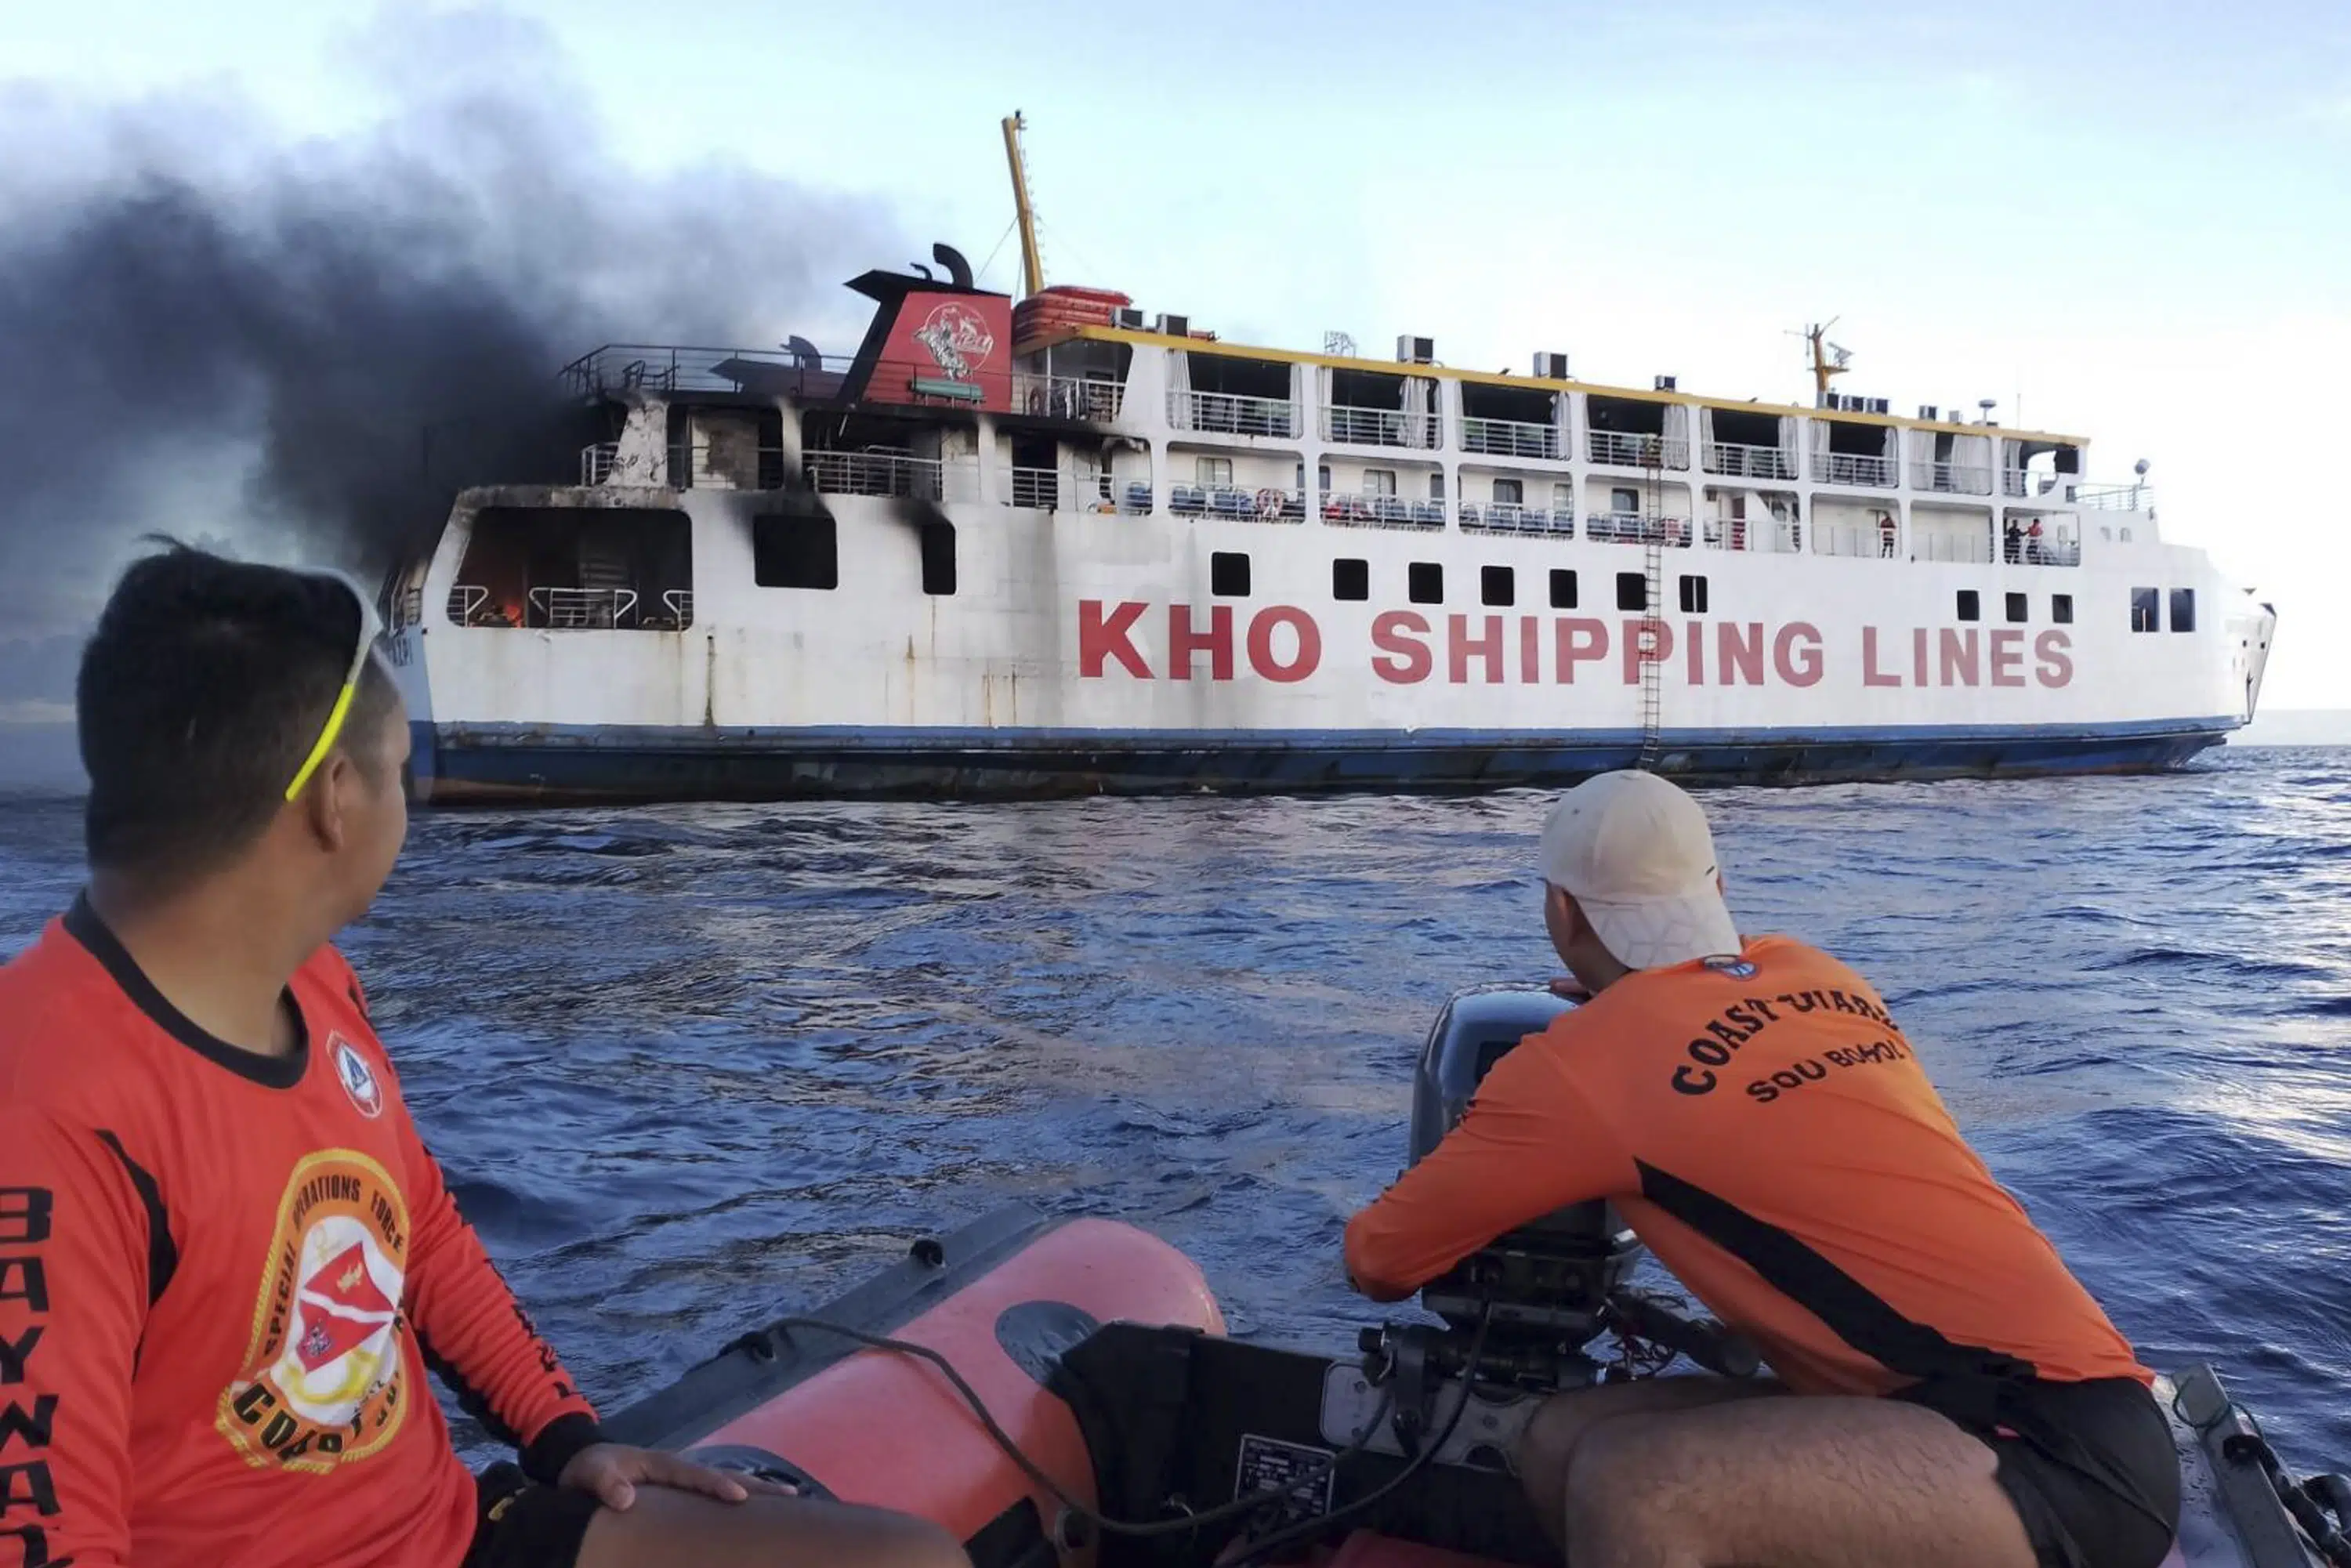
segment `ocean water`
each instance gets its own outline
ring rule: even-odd
[[[592,1397],[617,1408],[778,1311],[813,1305],[900,1255],[907,1241],[1015,1199],[1147,1224],[1203,1265],[1238,1334],[1338,1351],[1377,1312],[1345,1291],[1337,1265],[1341,1226],[1403,1163],[1411,1061],[1437,1007],[1459,986],[1553,975],[1529,861],[1546,796],[1522,791],[1480,799],[1106,800],[1012,805],[683,806],[619,810],[424,813],[375,913],[346,936],[423,1126],[469,1216]],[[2212,1359],[2304,1471],[2351,1463],[2351,751],[2230,751],[2171,776],[1708,793],[1741,928],[1794,933],[1846,957],[1881,988],[1970,1138],[2155,1365]],[[78,810],[69,800],[0,800],[0,954],[20,948],[79,883]]]

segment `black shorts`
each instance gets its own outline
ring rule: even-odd
[[[2170,1425],[2150,1390],[2133,1378],[2115,1378],[2070,1383],[2033,1380],[2001,1384],[1989,1396],[1980,1382],[1963,1388],[1930,1384],[1903,1390],[1893,1396],[1934,1408],[1994,1448],[1998,1481],[2014,1504],[2043,1568],[2158,1568],[2173,1542],[2180,1508],[2180,1478]]]
[[[478,1507],[475,1532],[462,1568],[573,1568],[590,1520],[601,1505],[593,1494],[532,1481],[512,1462],[493,1463],[476,1479]]]

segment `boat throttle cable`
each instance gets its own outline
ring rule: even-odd
[[[941,1352],[930,1346],[873,1333],[816,1318],[787,1317],[768,1324],[765,1335],[788,1335],[796,1329],[829,1333],[871,1348],[907,1355],[929,1364],[943,1375],[976,1415],[989,1437],[1029,1479],[1054,1497],[1070,1514],[1103,1533],[1147,1539],[1182,1533],[1245,1516],[1270,1503],[1285,1500],[1361,1453],[1386,1420],[1394,1400],[1393,1387],[1385,1391],[1364,1429],[1346,1446],[1277,1487],[1268,1488],[1207,1510],[1172,1519],[1139,1522],[1113,1519],[1080,1501],[1029,1457],[995,1417],[981,1396]],[[1447,1437],[1462,1413],[1458,1407],[1437,1445]]]

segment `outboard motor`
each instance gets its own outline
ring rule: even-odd
[[[1533,1339],[1552,1355],[1571,1352],[1600,1333],[1603,1305],[1624,1281],[1642,1248],[1610,1204],[1597,1201],[1568,1207],[1494,1241],[1422,1290],[1422,1303],[1458,1331],[1469,1327],[1491,1303],[1489,1335],[1498,1351]],[[1411,1162],[1417,1165],[1460,1120],[1479,1085],[1494,1063],[1528,1036],[1539,1032],[1574,1005],[1545,989],[1494,986],[1456,994],[1437,1016],[1416,1069],[1410,1140]]]

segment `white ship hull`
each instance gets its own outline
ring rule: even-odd
[[[692,520],[692,623],[681,631],[407,624],[395,634],[416,728],[415,790],[421,799],[625,799],[904,793],[1019,794],[1184,789],[1448,789],[1549,783],[1636,763],[1699,780],[1792,782],[2153,768],[2179,763],[2248,719],[2270,619],[2212,573],[2200,552],[2158,545],[2087,550],[2079,568],[1823,558],[1570,539],[945,505],[958,544],[958,593],[923,593],[916,506],[872,497],[827,497],[839,535],[840,587],[827,591],[756,586],[750,517],[774,503],[760,493],[599,488],[470,494],[422,588],[426,605],[448,599],[472,509],[499,504],[679,508]],[[1617,611],[1617,576],[1655,573],[1669,607],[1684,576],[1705,578],[1706,614]],[[2209,611],[2192,632],[2132,631],[2132,591],[2189,590]],[[1405,580],[1415,562],[1442,567],[1445,603],[1410,603]],[[1332,600],[1332,560],[1365,560],[1369,598]],[[1212,555],[1249,559],[1247,596],[1214,593]],[[1483,569],[1511,568],[1513,605],[1480,603]],[[1555,570],[1576,574],[1576,608],[1550,607]],[[1978,594],[1979,621],[1955,618],[1960,591]],[[2071,623],[2052,622],[2057,593],[2073,599]],[[2023,620],[2006,621],[2010,593],[2025,595]]]

